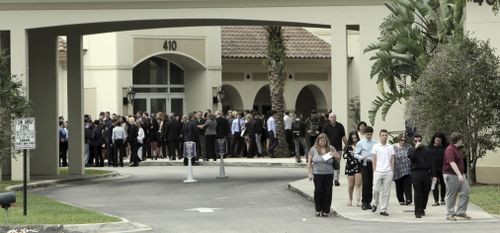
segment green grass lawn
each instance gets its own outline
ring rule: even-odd
[[[470,201],[479,206],[489,213],[491,214],[500,215],[500,185],[476,185],[471,187],[470,197]]]
[[[9,221],[10,225],[30,224],[77,224],[92,223],[115,222],[122,221],[119,218],[113,217],[97,212],[76,207],[54,200],[41,196],[28,193],[28,216],[23,216],[23,199],[22,192],[16,192],[16,199],[17,201],[13,207],[9,209]],[[86,176],[90,176],[110,173],[110,171],[86,169]],[[8,186],[23,183],[19,181],[0,181],[0,190],[4,190]],[[60,169],[60,174],[62,175],[67,174],[67,169]],[[4,213],[2,215],[0,224],[4,224]]]

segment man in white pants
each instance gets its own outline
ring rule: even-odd
[[[387,143],[388,135],[388,130],[382,129],[379,134],[380,139],[380,143],[374,145],[372,151],[372,164],[374,173],[373,184],[373,195],[372,212],[376,212],[378,206],[380,201],[380,215],[384,216],[388,216],[387,209],[389,201],[391,186],[393,181],[394,161],[394,154],[395,154],[393,146]]]

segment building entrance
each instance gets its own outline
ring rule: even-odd
[[[134,112],[143,111],[152,114],[159,112],[168,113],[184,114],[185,104],[185,73],[183,68],[176,64],[164,58],[158,57],[150,57],[133,68],[133,87],[137,94],[136,95],[133,108]]]

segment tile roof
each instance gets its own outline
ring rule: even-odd
[[[263,58],[267,57],[267,42],[265,29],[261,26],[222,26],[222,58]],[[287,48],[286,53],[286,58],[293,59],[331,59],[331,45],[322,40],[313,34],[300,27],[283,27],[285,42]]]

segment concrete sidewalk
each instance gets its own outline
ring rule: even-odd
[[[426,210],[426,215],[419,219],[415,218],[413,210],[415,209],[412,203],[410,206],[401,206],[398,202],[395,191],[395,184],[391,185],[391,194],[388,209],[389,216],[385,217],[380,215],[378,211],[374,213],[370,210],[361,210],[361,207],[356,207],[356,197],[352,207],[347,206],[348,196],[348,182],[346,176],[341,175],[340,181],[341,185],[338,187],[333,186],[332,203],[332,213],[337,216],[357,221],[378,222],[394,222],[417,223],[451,223],[445,219],[446,215],[446,210],[445,206],[430,206],[433,202],[432,194],[430,194],[429,201]],[[314,184],[308,178],[289,183],[289,189],[304,197],[308,200],[313,202]],[[470,220],[460,220],[456,222],[481,222],[500,221],[500,220],[489,214],[479,207],[469,202],[467,214],[473,218]],[[314,207],[311,205],[311,213],[314,212]]]

